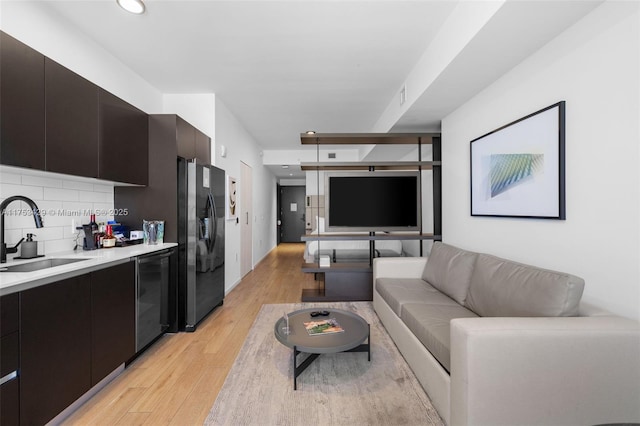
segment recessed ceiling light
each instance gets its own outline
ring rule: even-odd
[[[145,6],[142,0],[116,0],[119,6],[125,10],[131,13],[137,14],[141,14],[145,12]]]
[[[307,132],[306,130],[306,134],[315,134],[316,132],[312,130],[308,130]]]
[[[282,165],[282,167],[281,165],[282,169],[288,169],[289,167],[289,165]]]

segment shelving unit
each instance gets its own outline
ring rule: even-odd
[[[441,165],[441,161],[421,161],[411,162],[405,161],[403,162],[400,161],[396,162],[369,162],[365,163],[359,162],[347,162],[301,163],[301,170],[305,171],[314,170],[332,170],[336,171],[343,170],[369,170],[373,168],[376,170],[430,170]]]
[[[353,241],[358,240],[368,240],[372,241],[379,240],[440,240],[442,235],[435,235],[431,233],[424,234],[422,233],[407,233],[395,232],[393,233],[387,233],[371,235],[361,234],[349,234],[351,233],[322,235],[312,234],[306,234],[300,238],[302,241],[325,240],[349,240]]]
[[[306,171],[375,170],[418,170],[421,175],[423,170],[430,170],[433,175],[433,233],[413,232],[358,233],[330,234],[307,234],[302,237],[302,241],[322,241],[341,240],[345,241],[366,240],[370,242],[369,263],[333,263],[328,267],[321,267],[316,263],[303,263],[302,272],[324,276],[324,285],[317,289],[303,289],[302,302],[371,300],[373,295],[372,266],[375,242],[381,240],[420,240],[420,256],[423,252],[423,240],[441,240],[441,141],[439,133],[429,133],[415,134],[411,133],[393,134],[374,133],[350,134],[337,133],[309,134],[300,134],[302,145],[316,145],[319,153],[319,145],[416,145],[418,149],[418,161],[348,162],[319,162],[301,164],[301,169]],[[432,161],[422,161],[422,145],[432,145]],[[422,194],[425,188],[421,188]]]

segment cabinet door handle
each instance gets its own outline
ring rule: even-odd
[[[0,379],[0,386],[12,380],[16,379],[18,374],[17,370],[14,371],[1,378]]]
[[[246,222],[247,226],[249,222],[249,214],[250,213],[246,212]]]

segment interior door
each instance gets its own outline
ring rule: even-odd
[[[305,234],[305,200],[306,190],[305,186],[280,186],[281,193],[280,200],[281,224],[280,228],[281,236],[280,242],[301,242],[301,236]]]
[[[240,269],[242,278],[253,269],[253,264],[252,219],[252,171],[251,167],[241,161],[240,165],[241,173],[239,186],[240,188],[240,214],[239,218],[241,226],[241,250]]]

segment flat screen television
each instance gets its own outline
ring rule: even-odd
[[[364,231],[374,232],[395,231],[419,231],[421,227],[421,219],[420,176],[418,172],[327,172],[325,179],[325,212],[326,230],[332,232],[341,232]]]

